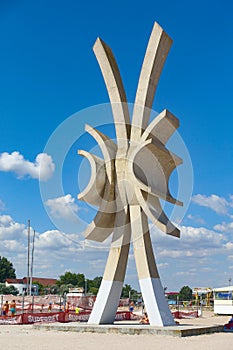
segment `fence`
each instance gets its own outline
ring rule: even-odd
[[[96,296],[72,297],[64,297],[56,295],[38,296],[20,296],[6,295],[2,295],[0,301],[0,314],[2,314],[3,306],[6,301],[10,304],[15,299],[17,314],[45,312],[53,312],[70,311],[74,311],[78,308],[85,310],[92,310],[95,300]]]
[[[37,323],[68,322],[87,322],[94,304],[96,297],[94,296],[81,296],[83,297],[74,296],[62,297],[57,295],[37,296],[24,296],[2,295],[0,298],[0,318],[0,324],[28,324]],[[8,315],[2,315],[3,305],[7,300],[9,304],[15,299],[16,307],[16,314],[12,316],[10,311]],[[137,316],[128,311],[118,311],[116,315],[116,320],[126,320],[137,319]],[[125,304],[124,300],[119,303],[120,307]]]
[[[2,315],[3,306],[6,301],[10,304],[13,299],[16,303],[16,315],[13,316],[0,316],[0,324],[24,324],[42,322],[78,322],[87,321],[93,307],[96,297],[92,296],[77,297],[77,296],[62,297],[57,295],[37,296],[22,296],[2,295],[0,298],[0,315]],[[174,317],[175,318],[195,318],[202,315],[202,306],[198,304],[196,305],[189,301],[177,301],[179,302],[169,306]],[[126,320],[139,319],[142,315],[143,310],[139,312],[139,310],[134,313],[127,310],[129,303],[129,299],[120,301],[119,306],[121,306],[116,316],[116,320]],[[140,311],[142,307],[140,306]]]

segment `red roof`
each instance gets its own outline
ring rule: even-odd
[[[178,295],[180,293],[178,292],[165,292],[166,295]]]
[[[33,277],[32,279],[32,283],[36,283],[37,282],[44,286],[44,287],[49,286],[56,284],[57,280],[52,278],[47,278]],[[6,282],[9,284],[27,284],[27,277],[22,278],[24,279],[9,279],[11,278],[6,279]]]
[[[7,278],[6,281],[7,283],[12,284],[23,284],[23,282],[24,284],[23,279],[15,279]]]
[[[32,279],[32,283],[36,283],[37,282],[44,286],[44,287],[49,286],[56,284],[57,280],[52,278],[47,278],[33,277]],[[27,279],[28,278],[24,277],[23,280],[25,284],[27,283]]]

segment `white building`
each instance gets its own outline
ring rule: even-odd
[[[24,283],[23,279],[12,279],[9,278],[8,280],[7,278],[5,284],[7,288],[8,287],[12,286],[16,288],[17,289],[19,293],[17,294],[21,295],[25,294],[27,290],[27,284]]]
[[[226,286],[228,287],[215,288],[213,289],[214,305],[214,313],[216,314],[220,314],[233,315],[233,286]]]
[[[69,293],[66,294],[67,297],[72,297],[76,296],[81,297],[85,296],[84,291],[84,289],[80,287],[77,287],[73,288],[69,288]]]
[[[43,287],[47,287],[49,291],[50,289],[50,287],[56,284],[57,280],[56,279],[48,278],[33,277],[32,280],[31,295],[38,295],[39,293],[38,289],[38,285],[37,283],[41,284]],[[26,294],[27,290],[27,278],[25,277],[21,279],[12,279],[10,278],[6,279],[5,285],[8,287],[10,286],[14,286],[19,292],[19,296],[20,295]]]

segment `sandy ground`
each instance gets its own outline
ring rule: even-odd
[[[204,349],[206,350],[233,349],[233,333],[217,333],[208,335],[204,335],[180,338],[170,336],[156,335],[131,335],[109,334],[96,334],[88,333],[82,334],[71,332],[45,331],[36,330],[30,325],[7,325],[0,325],[0,348],[10,350],[16,349],[21,350],[35,349],[42,350],[91,350],[108,349],[113,350],[117,349],[138,350],[145,350],[149,349],[164,350],[168,349],[175,350],[197,350]],[[229,320],[229,316],[214,316],[211,312],[207,312],[202,315],[204,316],[197,319],[180,320],[180,324],[213,325],[219,324],[221,325],[225,323]]]

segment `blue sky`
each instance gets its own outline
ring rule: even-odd
[[[70,220],[68,207],[86,221],[91,214],[77,199],[78,181],[84,181],[77,175],[80,159],[76,154],[78,147],[94,147],[94,143],[84,135],[75,143],[70,145],[70,150],[65,159],[62,174],[63,195],[49,185],[57,183],[52,179],[53,167],[58,168],[54,154],[49,154],[43,174],[41,197],[38,175],[41,154],[54,131],[73,114],[79,115],[80,121],[72,131],[72,137],[80,137],[85,117],[89,123],[111,122],[107,116],[101,117],[102,106],[96,119],[89,108],[110,102],[99,67],[92,49],[98,35],[111,46],[119,66],[129,102],[134,102],[138,79],[147,43],[154,21],[159,23],[174,41],[163,70],[152,109],[159,112],[166,108],[181,120],[179,132],[190,154],[194,176],[193,192],[190,206],[181,223],[181,240],[176,240],[152,229],[154,247],[163,284],[170,290],[176,290],[187,284],[193,287],[207,286],[214,287],[228,284],[228,279],[233,277],[233,199],[232,195],[233,153],[232,133],[233,119],[232,93],[233,89],[233,25],[232,18],[233,4],[229,1],[152,1],[146,0],[142,3],[133,1],[119,1],[113,6],[106,1],[96,2],[61,1],[43,0],[39,2],[23,1],[0,1],[0,8],[0,235],[0,254],[13,261],[18,277],[26,276],[26,225],[29,218],[36,234],[34,275],[45,277],[58,277],[66,271],[83,272],[90,278],[103,274],[108,249],[80,245],[83,224]],[[131,251],[126,282],[138,287],[133,255]],[[60,154],[64,145],[69,144],[70,134],[63,133],[63,139],[56,142],[56,154]]]

